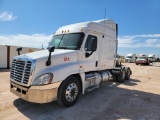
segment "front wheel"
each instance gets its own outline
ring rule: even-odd
[[[146,63],[146,65],[149,65],[151,63]]]
[[[62,106],[69,107],[73,105],[78,101],[81,89],[80,81],[75,77],[71,76],[72,77],[68,77],[65,81],[63,81],[58,90],[58,104],[60,104]]]

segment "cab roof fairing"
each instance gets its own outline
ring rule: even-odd
[[[87,22],[78,23],[65,26],[60,27],[55,33],[55,35],[61,34],[76,33],[81,32],[92,31],[98,32],[103,34],[108,35],[107,32],[108,34],[108,30],[113,31],[115,32],[116,30],[116,24],[113,20],[107,19],[105,21],[103,20],[99,20],[95,21]],[[95,30],[96,28],[96,31]]]

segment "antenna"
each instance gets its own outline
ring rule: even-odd
[[[105,7],[104,16],[104,22],[105,24],[106,13],[106,9]]]
[[[105,7],[104,16],[104,32],[105,34],[105,23],[106,13],[106,9]],[[102,36],[104,39],[104,35]]]

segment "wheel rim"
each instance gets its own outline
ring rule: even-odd
[[[71,85],[70,83],[66,90],[65,95],[66,96],[66,100],[70,102],[76,99],[76,98],[78,94],[78,88],[76,84],[75,83],[71,83]]]

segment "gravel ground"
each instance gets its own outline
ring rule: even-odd
[[[9,70],[0,70],[0,120],[26,120],[30,119],[39,120],[94,120],[114,120],[121,119],[144,120],[160,120],[160,67],[138,65],[137,67],[134,63],[122,63],[126,66],[130,66],[133,73],[130,80],[128,80],[121,84],[115,82],[111,80],[107,82],[102,83],[101,87],[85,94],[86,95],[81,95],[79,100],[74,106],[67,108],[60,107],[57,102],[53,102],[45,104],[39,104],[27,102],[19,98],[13,94],[9,90]]]

